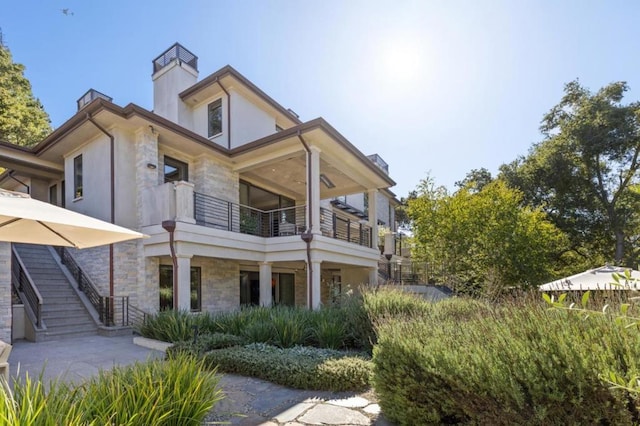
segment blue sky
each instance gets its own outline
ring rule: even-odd
[[[379,153],[389,164],[398,197],[404,196],[429,174],[449,189],[471,169],[485,167],[495,174],[499,166],[527,153],[532,144],[542,139],[538,129],[541,118],[562,96],[564,84],[576,78],[593,91],[612,81],[626,80],[632,88],[625,101],[637,100],[640,86],[640,2],[630,1],[524,1],[428,1],[322,0],[309,1],[187,0],[179,1],[0,0],[0,28],[16,62],[24,64],[35,95],[42,101],[56,128],[75,113],[75,100],[91,87],[113,97],[115,103],[123,106],[131,102],[152,109],[151,61],[177,40],[198,56],[201,79],[228,63],[287,108],[293,108],[304,122],[321,115],[366,154]]]

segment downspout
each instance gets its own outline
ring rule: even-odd
[[[308,267],[307,278],[307,290],[309,309],[313,309],[313,299],[312,288],[313,272],[311,258],[311,242],[313,239],[312,227],[313,209],[311,179],[312,175],[311,166],[311,151],[304,139],[303,139],[300,131],[298,131],[297,135],[307,154],[307,193],[308,215],[308,221],[309,225],[305,232],[301,236],[302,240],[306,243],[307,263]]]
[[[231,122],[230,117],[231,113],[230,104],[230,95],[228,91],[224,88],[219,80],[220,79],[216,77],[215,81],[225,93],[227,98],[227,119],[228,149],[231,149]]]
[[[92,118],[88,112],[86,116],[89,121],[110,139],[110,216],[110,220],[113,225],[115,222],[115,157],[114,159],[115,141],[114,136],[108,132]],[[114,290],[114,267],[113,244],[109,244],[109,294],[111,302],[113,304]]]
[[[178,270],[177,257],[175,252],[174,241],[174,233],[176,226],[175,220],[167,220],[162,222],[162,227],[169,233],[169,237],[170,251],[172,260],[173,268],[173,309],[177,311],[179,306],[178,303]]]

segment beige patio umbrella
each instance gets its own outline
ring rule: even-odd
[[[97,219],[40,201],[32,199],[29,195],[0,189],[0,241],[48,245],[74,247],[79,249],[115,243],[145,237],[143,234]]]

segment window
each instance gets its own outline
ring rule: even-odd
[[[222,132],[222,100],[218,99],[208,105],[208,137],[212,137],[217,135]]]
[[[49,187],[49,202],[54,205],[56,205],[58,204],[57,197],[57,185],[55,184]]]
[[[173,309],[173,265],[160,265],[159,276],[159,309],[164,310]],[[192,312],[197,312],[201,310],[201,267],[190,267],[190,307]]]
[[[78,199],[83,197],[83,164],[82,155],[78,155],[80,156],[75,157],[73,161],[74,161],[74,199]]]
[[[188,164],[172,158],[165,156],[164,159],[164,182],[188,181]]]
[[[368,215],[369,203],[369,194],[365,192],[363,195],[364,195],[364,214],[367,215]]]

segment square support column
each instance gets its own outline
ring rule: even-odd
[[[313,211],[308,211],[307,216],[312,218],[310,225],[313,234],[321,234],[320,221],[320,154],[320,149],[314,146],[310,146],[311,156],[311,161],[307,164],[308,172],[310,176],[310,182],[307,184],[310,185],[311,191],[310,200],[307,201],[308,210],[312,207]]]
[[[369,268],[369,286],[377,286],[378,284],[378,269],[376,268]]]
[[[307,301],[307,308],[314,310],[318,310],[321,306],[321,265],[322,261],[318,260],[312,260],[311,263],[310,268],[307,269],[307,274],[310,279],[308,282],[311,288],[308,289],[310,296]]]
[[[192,256],[190,255],[183,255],[177,254],[177,267],[178,265],[177,276],[178,281],[177,290],[177,301],[176,299],[176,295],[174,295],[174,308],[189,311],[191,310],[191,270],[190,263]]]
[[[378,213],[378,189],[370,189],[368,192],[368,221],[371,228],[371,244],[374,249],[377,245],[378,239],[378,219],[377,221]]]
[[[272,268],[270,262],[261,262],[259,265],[260,306],[271,307],[273,302],[271,282],[272,282]]]
[[[176,215],[175,220],[177,221],[195,224],[196,223],[194,213],[194,184],[189,182],[181,181],[174,183],[176,206]]]

